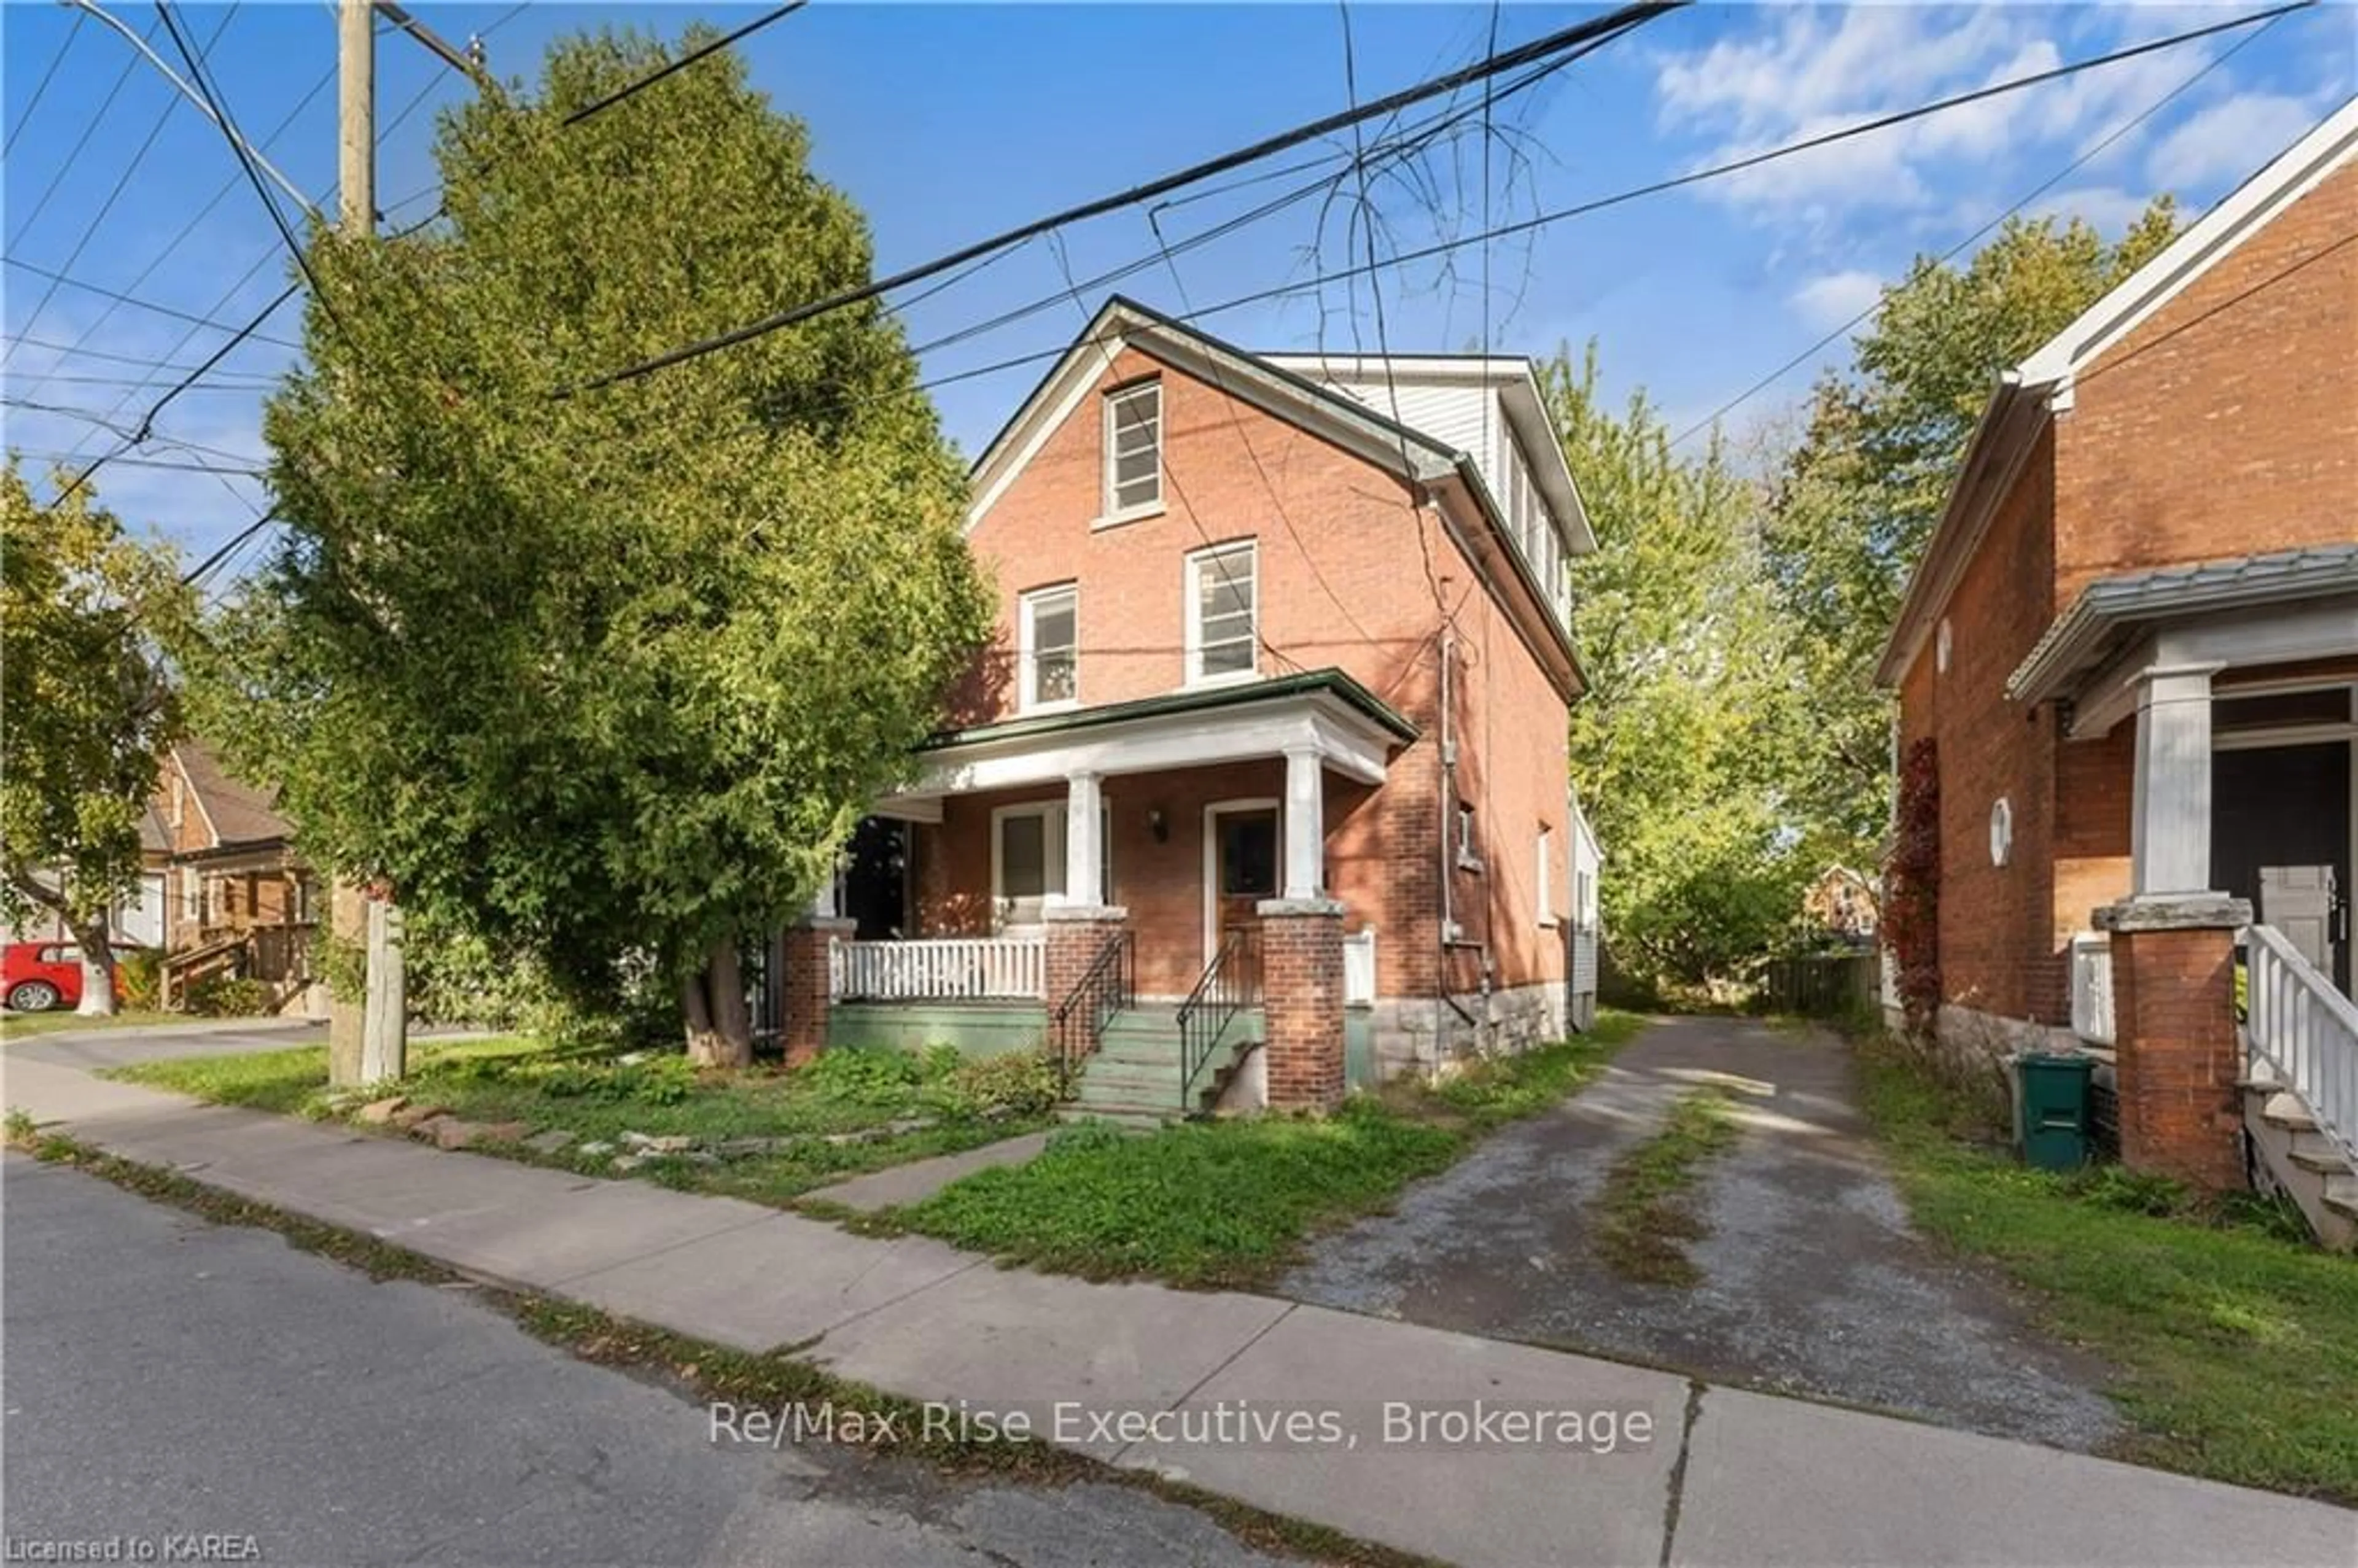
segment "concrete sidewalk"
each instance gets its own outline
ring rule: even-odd
[[[2358,1513],[1847,1410],[1711,1388],[1659,1371],[1249,1295],[1099,1284],[1000,1268],[927,1238],[871,1239],[753,1205],[535,1168],[188,1100],[10,1054],[0,1098],[94,1145],[279,1207],[372,1234],[484,1277],[749,1350],[817,1341],[802,1353],[846,1378],[973,1414],[1028,1416],[1037,1435],[1119,1465],[1153,1467],[1223,1494],[1398,1548],[1462,1563],[1741,1564],[2349,1564],[2358,1558]],[[1551,1441],[1516,1431],[1545,1411]]]

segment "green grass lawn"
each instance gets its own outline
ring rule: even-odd
[[[371,1093],[405,1094],[415,1105],[439,1107],[471,1123],[522,1123],[526,1135],[558,1129],[580,1143],[620,1144],[625,1133],[692,1136],[703,1143],[750,1136],[798,1140],[778,1150],[706,1162],[680,1158],[649,1159],[632,1173],[670,1186],[781,1205],[813,1187],[910,1160],[961,1151],[1045,1126],[1047,1119],[1022,1062],[961,1066],[952,1055],[909,1056],[896,1052],[833,1052],[809,1069],[698,1074],[680,1055],[657,1052],[636,1059],[557,1050],[529,1038],[512,1036],[413,1046],[409,1076]],[[350,1113],[328,1094],[326,1047],[311,1046],[243,1054],[145,1063],[107,1075],[224,1104],[315,1119]],[[615,1150],[584,1155],[577,1148],[543,1156],[514,1143],[490,1143],[477,1152],[599,1174],[612,1174]],[[825,1135],[857,1132],[922,1116],[932,1124],[864,1141],[827,1143]]]
[[[147,1027],[190,1022],[189,1015],[171,1012],[126,1010],[111,1016],[86,1017],[69,1011],[35,1013],[0,1012],[0,1042],[81,1030]]]
[[[2104,1167],[2067,1177],[2024,1169],[2000,1146],[1988,1107],[1946,1087],[1897,1047],[1870,1042],[1859,1051],[1865,1107],[1887,1139],[1918,1227],[1958,1250],[1991,1260],[2039,1295],[2052,1328],[2120,1368],[2112,1392],[2136,1428],[2120,1456],[2217,1479],[2358,1504],[2358,1259],[2324,1253],[2255,1199],[2201,1203],[2168,1184]]]
[[[1383,1207],[1410,1182],[1451,1165],[1486,1130],[1551,1106],[1592,1077],[1645,1021],[1634,1015],[1608,1012],[1588,1036],[1473,1066],[1437,1088],[1395,1086],[1378,1096],[1356,1096],[1338,1115],[1318,1119],[1277,1117],[1183,1124],[1141,1137],[1090,1124],[1066,1130],[1030,1164],[981,1171],[909,1207],[887,1212],[881,1221],[1034,1267],[1100,1279],[1146,1275],[1196,1288],[1243,1288],[1263,1283],[1279,1272],[1314,1231]]]

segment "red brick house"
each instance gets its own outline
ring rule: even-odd
[[[311,979],[310,943],[324,895],[290,846],[290,825],[276,809],[274,794],[233,779],[202,744],[189,740],[171,748],[161,763],[157,792],[150,814],[165,838],[165,852],[150,861],[160,866],[163,881],[163,931],[168,1000],[177,1000],[186,987],[211,974],[232,974],[265,981],[285,1001]]]
[[[1593,1009],[1596,852],[1567,780],[1565,719],[1584,681],[1570,639],[1566,562],[1594,542],[1526,361],[1505,357],[1325,359],[1252,354],[1119,298],[1106,307],[1014,414],[975,466],[968,536],[1000,596],[999,631],[908,790],[882,803],[850,849],[835,913],[785,939],[789,1042],[955,1039],[980,1050],[1052,1039],[1089,1065],[1081,1097],[1093,1107],[1163,1114],[1201,1108],[1224,1088],[1231,1103],[1330,1104],[1350,1082],[1582,1027]]]
[[[1989,403],[1888,640],[1879,678],[1898,692],[1903,819],[1937,803],[1938,870],[1930,936],[1943,1040],[1986,1046],[2082,1044],[2116,1054],[2124,1158],[2217,1185],[2244,1180],[2244,1133],[2358,1205],[2346,1163],[2358,1126],[2358,1014],[2349,1003],[2358,693],[2358,102],[2353,102],[2263,169],[2005,378]],[[2237,985],[2248,988],[2249,1020],[2238,1030]]]

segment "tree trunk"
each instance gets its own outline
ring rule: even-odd
[[[119,1009],[114,983],[114,957],[108,917],[103,913],[90,922],[67,922],[82,954],[83,992],[76,1012],[82,1016],[113,1017]]]
[[[745,1001],[741,965],[733,942],[722,942],[710,950],[703,969],[683,979],[681,990],[687,1056],[698,1066],[741,1069],[752,1065],[752,1023]]]

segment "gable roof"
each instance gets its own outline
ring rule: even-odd
[[[185,778],[191,796],[211,829],[216,848],[281,841],[291,836],[291,824],[276,810],[276,791],[251,787],[231,777],[208,748],[191,739],[171,747],[170,756]]]
[[[2353,97],[2214,205],[2163,249],[2002,378],[1971,438],[1945,507],[1913,572],[1877,669],[1877,685],[1895,687],[1920,652],[1924,640],[2052,412],[2069,409],[2076,376],[2358,153],[2358,97]]]
[[[1569,700],[1585,689],[1586,678],[1566,625],[1552,612],[1551,597],[1515,541],[1504,510],[1473,456],[1270,358],[1243,349],[1121,295],[1112,296],[988,444],[970,470],[973,494],[964,525],[970,535],[1030,460],[1098,384],[1116,355],[1126,346],[1334,443],[1367,462],[1416,485],[1458,481],[1500,546],[1498,554],[1537,609],[1529,618],[1509,607],[1510,620],[1535,653],[1545,643],[1541,662],[1561,661]],[[1487,578],[1489,569],[1462,534],[1458,542]]]
[[[971,468],[974,494],[966,523],[970,531],[1126,346],[1137,350],[1275,415],[1334,438],[1347,449],[1410,480],[1432,480],[1452,472],[1461,453],[1338,391],[1121,295],[1112,296],[996,434]]]

